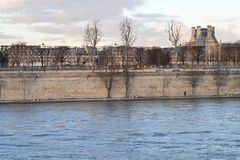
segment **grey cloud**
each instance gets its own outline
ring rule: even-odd
[[[18,3],[15,7],[11,8],[14,12],[6,10],[2,14],[9,15],[8,20],[9,23],[25,23],[48,22],[60,24],[64,24],[79,21],[86,21],[98,19],[105,19],[103,20],[115,18],[122,14],[122,9],[124,8],[131,9],[143,3],[143,0],[102,0],[98,2],[95,0],[50,0],[52,1],[46,0],[39,1],[37,0],[24,0],[25,5],[21,5]]]
[[[100,20],[101,27],[103,31],[104,36],[101,44],[108,45],[115,43],[121,43],[119,28],[120,21],[124,19],[123,9],[132,10],[136,7],[143,4],[143,0],[78,0],[22,0],[23,4],[19,3],[10,7],[0,7],[0,11],[3,15],[0,15],[0,20],[2,23],[17,24],[26,24],[26,29],[32,32],[42,33],[45,36],[40,40],[47,41],[53,41],[59,43],[63,40],[82,41],[85,24],[93,20]],[[164,29],[167,23],[175,15],[153,14],[134,13],[136,14],[131,15],[134,25],[134,30],[137,36],[136,45],[155,45],[166,44],[167,38]],[[9,0],[12,1],[18,2],[21,0]]]

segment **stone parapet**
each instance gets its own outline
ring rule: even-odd
[[[7,101],[31,101],[35,102],[52,100],[57,101],[80,99],[103,99],[107,97],[107,91],[102,81],[95,73],[87,72],[78,72],[70,71],[66,72],[62,71],[56,72],[27,72],[23,73],[11,72],[7,72],[1,73],[0,97],[2,102]],[[174,72],[164,73],[152,72],[146,73],[133,73],[130,79],[129,94],[129,98],[167,97],[179,97],[184,96],[184,92],[186,92],[186,96],[192,96],[192,91],[191,82],[189,81],[190,75],[186,72]],[[201,76],[201,82],[195,89],[195,96],[217,96],[217,90],[213,73],[206,73]],[[240,83],[236,80],[240,78],[239,74],[230,74],[227,78],[226,84],[219,89],[219,95],[225,96],[232,95],[240,95]],[[111,92],[111,96],[116,99],[122,99],[125,95],[125,88],[122,73],[118,73],[114,79],[113,88]]]

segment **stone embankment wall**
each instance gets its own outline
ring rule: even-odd
[[[94,73],[71,71],[49,71],[47,72],[4,72],[0,73],[0,97],[1,101],[33,101],[60,100],[83,99],[107,98],[107,91],[103,84],[102,80]],[[132,74],[130,80],[129,97],[140,97],[144,98],[161,97],[167,97],[184,96],[185,90],[188,97],[192,95],[192,89],[188,74],[183,72],[179,73],[172,72],[166,73],[136,73]],[[213,74],[207,73],[198,80],[198,85],[195,90],[195,96],[213,96],[217,94],[217,89]],[[219,94],[222,95],[240,95],[240,76],[232,73],[228,76],[224,85],[220,87]],[[123,78],[119,72],[119,75],[115,77],[111,94],[112,98],[123,98],[125,94],[125,88]]]

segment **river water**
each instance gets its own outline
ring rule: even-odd
[[[231,160],[240,159],[240,100],[232,99],[226,99],[222,100],[199,100],[157,101],[119,102],[92,102],[70,103],[24,104],[0,105],[0,159],[3,160],[65,160],[69,159],[80,160],[103,160],[107,159],[112,160],[167,160],[172,159],[183,160],[208,159],[221,160],[226,159]]]

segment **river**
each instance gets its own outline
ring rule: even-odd
[[[90,102],[68,103],[18,104],[0,105],[0,160],[40,160],[44,159],[51,160],[106,160],[166,160],[173,159],[182,160],[209,159],[220,160],[227,159],[231,160],[240,159],[240,100],[236,99],[215,99],[211,100],[192,100],[146,101],[126,102],[122,101],[116,102]]]

